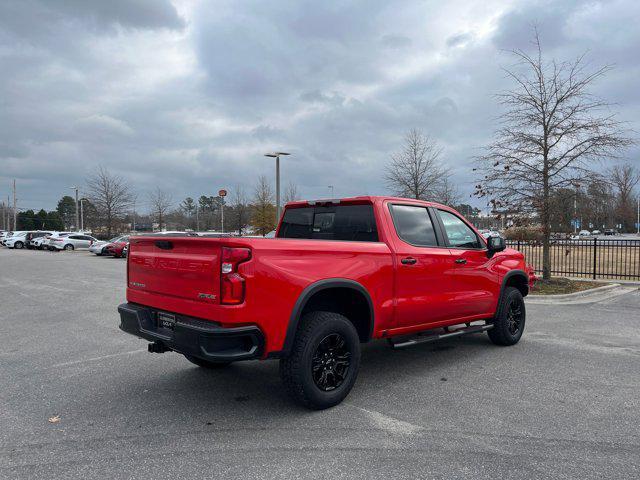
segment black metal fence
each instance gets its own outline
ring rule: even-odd
[[[596,238],[581,240],[552,240],[550,253],[551,259],[551,274],[557,276],[563,276],[599,279],[615,279],[640,280],[640,240],[626,239],[600,239]],[[523,252],[527,262],[533,266],[536,273],[542,273],[542,264],[543,252],[542,243],[538,241],[525,241],[507,240],[507,246]]]

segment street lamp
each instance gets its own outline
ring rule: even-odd
[[[277,159],[276,160],[276,224],[280,218],[280,166],[279,162],[280,156],[290,155],[290,153],[284,152],[271,152],[273,153],[268,153],[263,156]]]
[[[75,208],[76,218],[75,223],[76,231],[78,231],[80,222],[79,219],[79,211],[78,202],[79,204],[78,197],[78,190],[79,190],[77,186],[72,186],[74,187],[70,187],[70,189],[75,190]]]

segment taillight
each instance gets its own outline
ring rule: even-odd
[[[247,248],[222,247],[221,270],[221,304],[239,304],[244,301],[245,293],[245,278],[237,272],[238,265],[251,259],[251,251]]]

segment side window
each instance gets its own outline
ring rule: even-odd
[[[68,236],[69,239],[76,240],[81,240],[82,238],[81,236],[77,235],[72,235]]]
[[[398,236],[406,242],[415,246],[437,246],[437,242],[434,228],[426,207],[402,205],[391,205],[391,211],[393,220]]]
[[[457,216],[448,212],[442,210],[438,210],[438,213],[443,223],[446,236],[447,236],[449,245],[452,247],[463,248],[482,248],[483,246],[476,234],[472,229]]]

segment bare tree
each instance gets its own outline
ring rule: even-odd
[[[256,230],[261,235],[265,235],[275,228],[275,214],[274,195],[270,184],[266,176],[261,174],[255,187],[254,196],[252,203],[252,224]]]
[[[107,236],[111,236],[115,225],[119,218],[126,214],[134,198],[129,185],[122,177],[112,174],[103,167],[101,165],[95,174],[87,178],[86,182],[90,200],[95,207],[99,215],[103,220],[107,230]]]
[[[634,190],[636,186],[640,181],[640,172],[630,164],[628,163],[622,165],[616,165],[609,170],[610,180],[617,194],[616,215],[616,220],[622,224],[624,229],[629,230],[633,225],[635,220],[634,209]]]
[[[158,223],[159,230],[162,230],[165,223],[165,217],[172,204],[172,196],[158,187],[154,191],[149,194],[149,199],[151,206],[151,211]]]
[[[242,235],[249,222],[250,216],[250,211],[249,204],[245,190],[241,185],[237,185],[233,192],[231,209],[232,207],[233,221],[232,225],[238,230],[239,235]]]
[[[436,190],[436,198],[438,202],[453,207],[460,203],[462,197],[459,190],[457,186],[451,179],[450,175],[445,175],[441,180],[440,184]]]
[[[294,201],[299,199],[298,189],[297,188],[296,184],[291,181],[289,181],[286,187],[284,195],[284,202],[286,203]]]
[[[500,118],[500,127],[495,134],[495,138],[478,162],[481,179],[476,188],[476,196],[490,198],[497,208],[506,207],[518,211],[536,211],[541,224],[543,236],[543,279],[550,279],[551,194],[554,190],[571,187],[578,179],[583,181],[590,176],[590,164],[597,160],[614,156],[622,149],[633,142],[625,136],[624,126],[609,110],[608,104],[589,93],[589,87],[611,69],[607,66],[588,72],[582,55],[571,62],[545,61],[537,29],[534,36],[535,56],[520,50],[512,50],[518,64],[511,69],[505,69],[506,75],[514,82],[514,88],[498,95],[499,102],[506,109]]]
[[[450,175],[448,170],[439,163],[442,149],[434,139],[425,135],[416,129],[412,129],[406,134],[403,149],[399,152],[392,155],[391,161],[386,170],[386,177],[387,185],[397,194],[401,196],[425,200],[435,200],[438,196],[438,191],[444,180]]]

